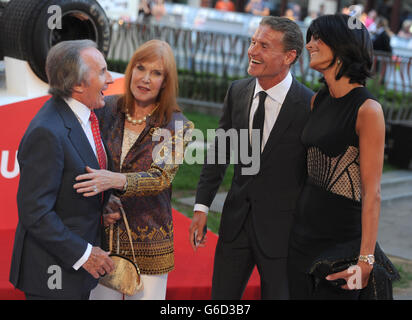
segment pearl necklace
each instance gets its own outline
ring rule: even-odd
[[[158,107],[159,106],[159,102],[152,111],[142,118],[140,119],[133,119],[128,112],[128,109],[125,114],[126,114],[126,120],[132,124],[133,125],[140,125],[144,122],[146,122],[147,118],[151,116]]]

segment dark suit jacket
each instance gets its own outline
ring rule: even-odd
[[[240,164],[235,164],[232,184],[224,204],[219,232],[221,238],[225,243],[234,240],[241,228],[249,211],[252,216],[256,235],[259,245],[265,254],[270,257],[287,257],[287,253],[289,233],[298,198],[306,176],[306,156],[305,149],[301,142],[301,133],[310,111],[310,102],[313,92],[294,79],[260,158],[260,171],[255,175],[250,176],[242,175],[241,170],[244,165]],[[219,128],[226,130],[233,128],[237,131],[249,128],[249,116],[256,80],[254,78],[236,81],[231,85],[226,96]],[[196,196],[196,203],[210,206],[223,178],[227,165],[205,164],[202,170]]]
[[[68,105],[60,98],[50,98],[40,110],[31,122],[23,137],[18,150],[18,160],[20,168],[20,178],[17,197],[19,220],[16,232],[11,266],[10,281],[15,287],[29,294],[45,297],[68,299],[79,299],[82,295],[96,286],[97,282],[91,275],[82,268],[77,271],[71,267],[84,255],[88,242],[93,246],[100,246],[102,228],[101,224],[102,202],[101,194],[89,198],[77,193],[73,187],[76,176],[85,172],[85,167],[99,168],[97,160],[78,120]],[[59,272],[55,270],[61,270],[61,289],[49,289],[50,284],[59,284]],[[108,199],[110,193],[106,192],[104,199]],[[108,163],[112,162],[107,151],[109,159]]]

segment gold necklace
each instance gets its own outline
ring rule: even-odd
[[[158,107],[159,105],[159,103],[157,103],[155,107],[152,111],[142,118],[140,119],[133,119],[128,112],[128,109],[125,114],[126,114],[126,120],[132,124],[133,125],[140,125],[144,122],[146,122],[147,118],[151,116]]]

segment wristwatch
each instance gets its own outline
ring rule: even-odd
[[[370,254],[371,255],[360,255],[358,259],[358,261],[360,261],[368,263],[369,265],[373,265],[375,263],[375,259],[374,255]]]

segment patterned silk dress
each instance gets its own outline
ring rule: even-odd
[[[128,186],[126,191],[120,198],[127,217],[131,231],[133,245],[139,267],[142,274],[162,274],[170,272],[174,267],[173,227],[171,200],[171,184],[180,164],[183,160],[184,151],[193,128],[193,123],[187,120],[181,112],[174,112],[171,121],[161,128],[155,127],[150,119],[138,137],[131,132],[124,130],[125,115],[121,110],[119,96],[111,96],[106,98],[106,106],[96,113],[99,118],[102,136],[113,157],[114,171],[121,172],[126,174]],[[132,254],[125,226],[122,219],[115,225],[114,232],[113,251],[132,259]],[[169,135],[162,135],[162,129],[166,130]],[[106,229],[107,237],[110,233]]]

